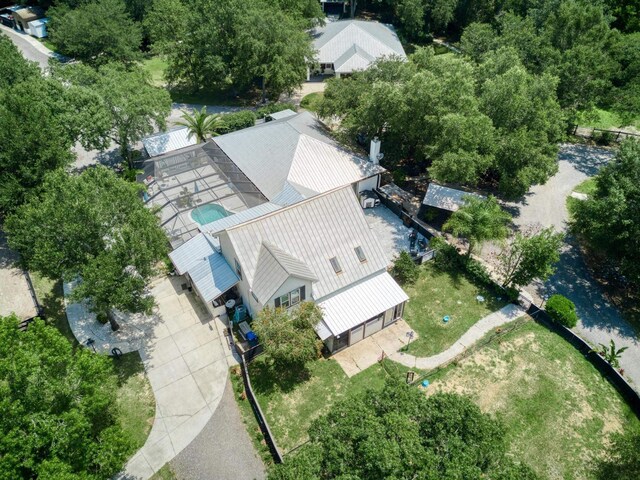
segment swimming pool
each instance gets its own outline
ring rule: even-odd
[[[204,225],[220,219],[232,214],[221,206],[217,204],[208,204],[194,208],[191,212],[191,218],[200,225]]]

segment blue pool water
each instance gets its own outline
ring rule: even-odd
[[[194,221],[201,225],[207,224],[225,217],[232,214],[221,206],[216,204],[207,204],[196,208],[191,211],[191,216]]]

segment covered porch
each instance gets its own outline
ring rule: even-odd
[[[351,346],[393,324],[402,317],[405,303],[408,299],[407,295],[386,271],[377,274],[361,282],[318,302],[323,312],[323,321],[316,327],[316,331],[332,354]]]

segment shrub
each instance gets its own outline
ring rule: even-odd
[[[486,285],[492,285],[493,282],[485,266],[479,262],[471,258],[466,261],[464,266],[466,271],[472,279],[479,283]]]
[[[396,259],[392,268],[392,273],[394,277],[400,281],[400,283],[405,284],[414,283],[417,279],[419,275],[419,271],[418,267],[411,257],[409,253],[403,250]]]
[[[255,125],[256,115],[253,111],[247,110],[223,114],[222,118],[224,122],[224,126],[219,133],[228,133],[253,126]]]
[[[298,109],[294,104],[290,103],[275,102],[264,106],[256,110],[256,118],[260,119],[264,118],[270,114],[282,111],[288,109],[295,111]]]
[[[607,146],[611,145],[614,141],[614,134],[608,131],[603,131],[598,134],[594,134],[594,139],[595,141],[598,145]]]
[[[572,328],[576,326],[578,318],[575,309],[575,304],[567,298],[559,294],[555,294],[548,299],[546,303],[545,309],[550,316],[554,321],[563,325],[568,328]]]

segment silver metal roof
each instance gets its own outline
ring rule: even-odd
[[[215,235],[226,229],[257,218],[282,208],[282,206],[274,203],[268,202],[254,207],[201,226],[199,228],[201,232],[205,232],[211,235]]]
[[[195,135],[189,136],[189,129],[184,127],[152,135],[147,137],[142,140],[145,149],[150,157],[154,157],[183,148],[198,144]]]
[[[278,112],[275,112],[268,115],[272,120],[279,120],[290,117],[296,115],[296,112],[290,109],[286,109]]]
[[[314,46],[317,51],[317,62],[322,63],[333,63],[334,67],[339,66],[335,70],[341,73],[349,73],[356,70],[366,69],[376,59],[383,57],[397,56],[406,59],[406,55],[393,26],[376,22],[359,20],[344,20],[329,23],[317,28],[312,33],[314,40]]]
[[[318,304],[323,311],[323,322],[333,335],[339,335],[393,307],[407,300],[408,296],[389,274],[385,271],[363,280],[354,285],[325,299]]]
[[[375,273],[387,270],[387,257],[367,222],[352,187],[348,186],[303,201],[252,221],[234,227],[221,234],[229,237],[250,286],[254,288],[261,249],[264,241],[274,245],[280,250],[304,263],[319,280],[312,285],[312,296],[316,301]],[[342,268],[342,273],[335,274],[330,262],[331,257],[336,257]],[[354,250],[356,246],[361,246],[367,258],[367,262],[360,262]]]
[[[169,254],[179,274],[188,273],[196,290],[203,301],[208,302],[215,299],[239,282],[239,278],[216,248],[215,242],[205,234],[200,233]]]
[[[422,203],[425,205],[434,207],[454,212],[458,210],[465,202],[463,197],[468,196],[472,196],[482,199],[487,198],[476,193],[468,192],[447,187],[432,183],[428,186],[427,191]]]
[[[310,112],[303,112],[284,120],[266,123],[217,137],[212,139],[270,201],[282,202],[283,195],[287,201],[297,197],[307,197],[326,192],[338,187],[350,184],[385,171],[380,165],[374,164],[364,157],[348,150],[338,144],[329,134],[325,127]],[[298,194],[292,195],[292,188]]]
[[[311,281],[316,281],[317,277],[304,262],[290,255],[269,242],[264,242],[259,254],[252,289],[254,293],[262,304],[268,302],[274,294],[289,277],[293,277],[305,279]]]

